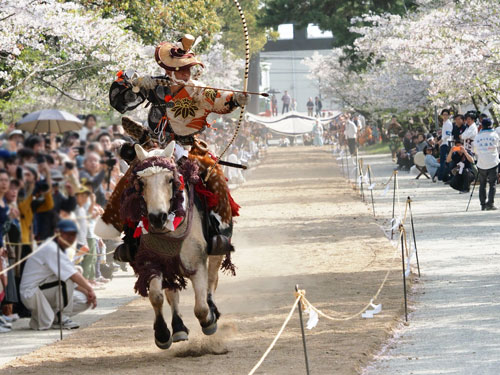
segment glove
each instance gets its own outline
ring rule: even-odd
[[[233,96],[233,100],[241,107],[244,107],[248,103],[249,97],[247,93],[236,92]]]
[[[139,77],[133,80],[132,82],[135,90],[140,91],[140,87],[148,90],[150,89],[154,89],[156,86],[156,80],[149,76],[142,76],[144,77]]]

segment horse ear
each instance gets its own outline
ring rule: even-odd
[[[134,148],[136,152],[138,160],[141,161],[145,160],[148,156],[146,151],[144,150],[140,144],[135,144]]]
[[[175,148],[175,141],[171,141],[164,150],[163,152],[163,156],[167,158],[171,158],[174,152]]]

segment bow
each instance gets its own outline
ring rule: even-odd
[[[249,40],[248,29],[245,16],[241,7],[238,0],[233,0],[234,4],[238,9],[242,25],[245,38],[245,66],[243,86],[243,92],[247,92],[248,82],[249,69],[250,55]],[[213,170],[217,165],[221,159],[235,140],[239,132],[244,115],[245,110],[245,106],[242,106],[238,122],[236,126],[235,131],[231,139],[221,154],[217,158],[214,164],[208,169],[206,179],[205,177],[205,182],[208,180]]]

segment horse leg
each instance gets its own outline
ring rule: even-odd
[[[207,302],[207,296],[208,280],[207,269],[205,265],[202,265],[193,276],[190,277],[195,294],[195,302],[194,313],[199,321],[202,328],[202,332],[206,335],[211,335],[215,333],[217,329],[217,315],[211,311]]]
[[[214,302],[214,297],[215,291],[217,287],[219,278],[219,270],[224,256],[209,256],[208,275],[208,289],[207,302],[212,313],[216,316],[217,320],[219,319],[220,313],[217,308]]]
[[[155,314],[154,330],[155,344],[161,349],[167,349],[171,346],[172,342],[172,337],[165,321],[162,314],[163,300],[164,300],[162,290],[162,278],[157,276],[150,280],[149,287],[149,298],[154,310]]]
[[[184,325],[179,311],[179,298],[180,296],[178,291],[167,289],[165,289],[165,295],[169,304],[171,308],[172,316],[172,336],[173,342],[185,341],[188,340],[188,336],[189,332],[188,328]]]

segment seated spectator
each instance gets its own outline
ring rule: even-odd
[[[455,146],[450,149],[447,158],[447,162],[449,165],[452,176],[450,182],[450,186],[462,193],[465,193],[469,191],[470,185],[474,179],[474,175],[472,171],[472,166],[474,163],[472,156],[466,151],[460,138],[456,138],[455,141]]]
[[[437,159],[432,155],[433,151],[432,147],[428,146],[424,146],[423,152],[425,156],[425,165],[427,170],[431,177],[433,182],[436,182],[436,178],[437,172],[440,166],[440,165]]]
[[[27,260],[20,287],[20,294],[23,303],[31,312],[30,328],[37,330],[45,330],[53,327],[58,329],[61,324],[64,329],[72,329],[79,328],[78,324],[73,322],[68,316],[73,316],[87,309],[89,305],[95,308],[96,304],[96,297],[91,286],[76,269],[64,251],[75,242],[78,229],[75,223],[69,220],[61,220],[57,225],[59,236],[43,245],[38,249],[37,253]],[[58,299],[59,282],[58,275],[58,257],[60,262],[60,279],[62,287],[62,302],[64,306],[60,306]]]
[[[397,155],[397,159],[398,169],[401,170],[409,171],[411,167],[414,163],[413,162],[413,157],[416,152],[415,143],[416,137],[412,136],[411,132],[407,131],[404,137],[403,142],[404,148],[400,150]]]
[[[415,146],[417,152],[423,152],[424,148],[428,146],[426,139],[424,134],[420,133],[419,135],[418,133],[416,140],[417,142]]]

